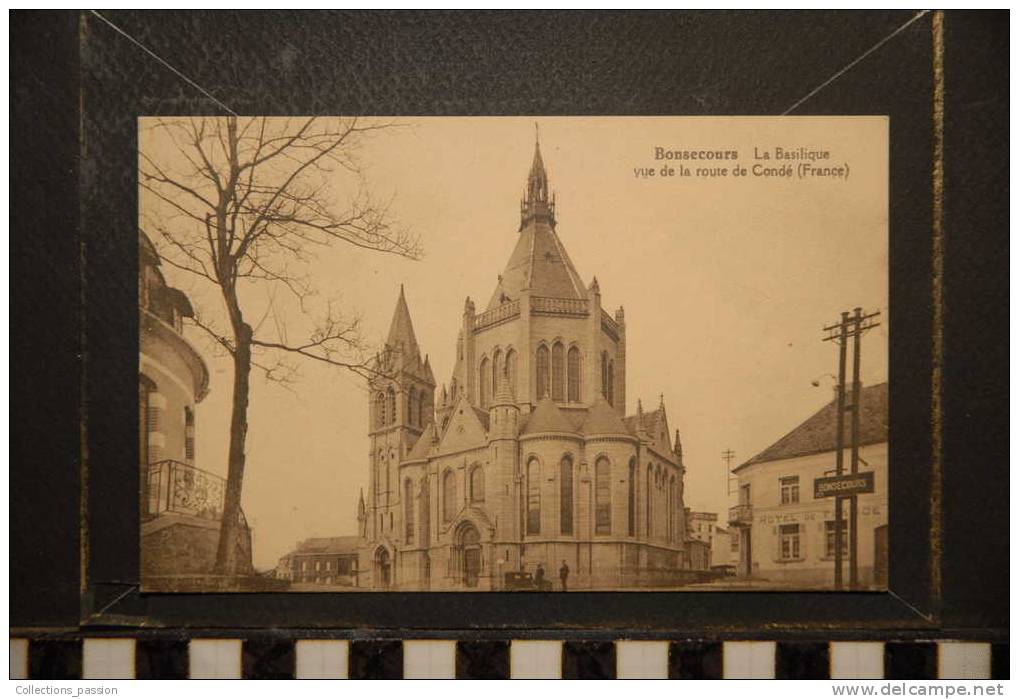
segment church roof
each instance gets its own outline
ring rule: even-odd
[[[572,433],[577,430],[569,421],[555,403],[547,396],[537,404],[534,410],[528,417],[526,424],[520,434],[528,434],[550,432]]]
[[[599,393],[594,402],[588,410],[580,430],[585,435],[606,434],[633,434],[616,412]]]
[[[338,537],[315,537],[303,540],[298,545],[294,553],[304,553],[327,554],[356,553],[359,543],[359,537],[355,536],[340,536]]]
[[[405,461],[411,461],[424,460],[428,458],[432,452],[434,444],[436,440],[436,429],[434,423],[429,423],[406,456]]]
[[[418,357],[419,351],[408,307],[406,302],[403,285],[401,283],[399,296],[390,327],[386,342],[387,346],[394,349],[399,349],[406,353],[408,360]]]
[[[489,430],[489,414],[487,410],[482,409],[475,406],[471,406],[479,421],[486,432]]]
[[[833,400],[776,442],[733,470],[737,471],[753,464],[787,459],[835,450],[837,408]],[[860,426],[860,445],[866,445],[888,442],[888,384],[886,383],[863,387],[861,393]],[[845,446],[849,446],[850,422],[847,412],[844,428]]]
[[[520,231],[516,245],[492,295],[486,310],[491,310],[504,302],[517,300],[524,289],[530,289],[533,296],[578,299],[586,299],[586,288],[555,231],[554,226],[545,220],[532,220],[525,224]],[[534,197],[539,190],[543,192],[547,190],[547,178],[539,147],[536,142],[534,158],[528,178],[528,197]]]

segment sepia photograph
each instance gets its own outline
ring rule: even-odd
[[[145,592],[609,591],[886,590],[889,570],[888,349],[888,117],[879,116],[739,117],[143,117],[138,120],[139,489],[141,580]]]

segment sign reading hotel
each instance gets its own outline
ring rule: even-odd
[[[818,478],[814,480],[814,499],[828,497],[847,496],[874,493],[874,475],[872,471],[846,475]]]

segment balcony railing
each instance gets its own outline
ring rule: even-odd
[[[225,499],[225,480],[218,476],[188,464],[174,460],[164,460],[151,465],[148,472],[147,493],[147,509],[150,517],[165,513],[177,513],[210,520],[221,520],[223,512]],[[246,524],[242,511],[239,516],[241,524]]]
[[[520,308],[519,301],[511,301],[500,305],[488,311],[478,315],[475,319],[475,328],[480,329],[488,327],[519,316]]]
[[[583,316],[588,315],[588,301],[585,299],[579,299],[544,297],[536,297],[531,298],[531,308],[533,313],[560,315]]]
[[[741,504],[730,508],[728,519],[730,525],[739,526],[749,526],[752,522],[752,506],[748,504]]]

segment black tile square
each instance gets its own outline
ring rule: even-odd
[[[242,678],[247,679],[293,679],[295,672],[295,642],[291,639],[253,639],[244,641],[242,649]]]
[[[776,679],[828,679],[830,675],[829,644],[825,642],[779,642],[776,646],[775,671]]]
[[[616,675],[616,663],[615,644],[611,642],[596,642],[588,641],[578,642],[568,641],[563,643],[562,654],[562,679],[614,679]]]
[[[678,641],[670,643],[669,654],[669,679],[722,679],[723,647],[722,642],[706,641]]]
[[[895,680],[916,680],[937,679],[937,647],[935,643],[907,642],[889,642],[885,644],[884,657],[884,678]]]
[[[30,640],[28,649],[29,657],[29,679],[61,680],[80,679],[82,672],[82,643],[80,639],[73,640]]]
[[[403,674],[403,649],[402,642],[398,640],[364,640],[351,642],[349,652],[349,679],[401,679]]]
[[[187,679],[189,672],[189,644],[187,640],[165,639],[140,639],[136,641],[135,660],[136,679]]]
[[[991,678],[997,680],[1005,680],[1010,679],[1009,654],[1009,643],[994,643],[991,648]]]
[[[508,679],[510,675],[509,641],[458,641],[456,649],[456,679]]]

